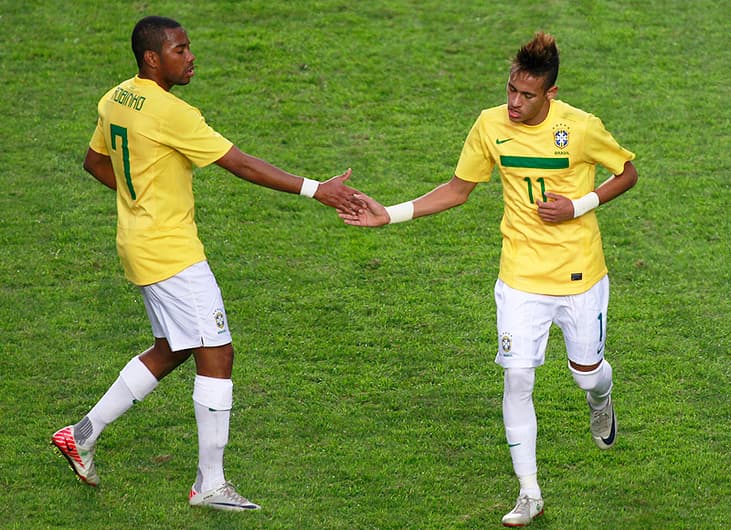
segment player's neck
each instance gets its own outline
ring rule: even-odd
[[[165,81],[159,78],[155,71],[150,71],[145,69],[141,69],[138,73],[138,77],[141,79],[145,79],[153,81],[164,90],[169,92],[173,85],[168,85]]]

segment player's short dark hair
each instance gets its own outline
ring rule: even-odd
[[[552,35],[541,32],[537,32],[531,41],[522,46],[513,60],[511,68],[511,73],[524,72],[534,77],[545,77],[544,89],[547,90],[555,85],[558,76],[559,68],[559,51],[555,39]]]
[[[170,18],[158,16],[148,16],[138,21],[133,30],[131,38],[132,48],[138,67],[142,67],[144,63],[144,51],[151,50],[160,53],[165,39],[165,30],[178,28],[182,26],[178,22]]]

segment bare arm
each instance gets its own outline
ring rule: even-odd
[[[638,182],[638,174],[635,167],[631,161],[626,161],[623,172],[619,175],[612,176],[600,185],[595,191],[599,197],[601,204],[611,201],[631,188]]]
[[[235,175],[250,182],[275,190],[296,194],[300,192],[305,181],[303,177],[291,174],[261,159],[254,157],[243,152],[234,145],[223,157],[216,162],[221,167],[229,171]],[[338,208],[348,212],[353,211],[356,206],[360,206],[361,202],[354,202],[354,196],[358,191],[345,185],[345,181],[349,178],[352,172],[349,168],[345,173],[320,183],[314,194],[314,198],[326,205]]]
[[[634,186],[639,178],[635,167],[631,161],[627,161],[621,174],[612,176],[604,182],[594,191],[599,199],[599,204],[603,204],[612,200],[625,192]],[[549,199],[547,202],[537,201],[538,209],[538,214],[544,222],[556,223],[572,219],[574,218],[574,205],[572,201],[566,197],[555,193],[547,192],[545,196]]]
[[[110,157],[99,153],[90,148],[89,147],[82,167],[100,182],[112,190],[116,190],[116,181]]]
[[[454,207],[459,206],[465,203],[476,186],[476,182],[470,182],[460,179],[455,175],[451,180],[441,185],[424,195],[414,200],[414,218],[424,216],[435,214]]]
[[[465,181],[454,176],[451,180],[435,188],[426,194],[413,201],[413,218],[435,214],[453,207],[459,206],[465,202],[477,184]],[[380,203],[369,197],[362,194],[356,196],[365,203],[365,207],[358,209],[354,214],[338,210],[338,213],[345,223],[356,226],[375,227],[390,223],[391,219],[385,208]]]

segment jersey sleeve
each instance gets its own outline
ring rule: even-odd
[[[588,125],[585,143],[585,152],[590,162],[600,164],[616,175],[621,174],[624,170],[624,164],[628,161],[635,159],[635,154],[619,145],[612,135],[607,131],[603,123],[599,118],[592,116]]]
[[[186,104],[182,104],[175,108],[166,124],[166,143],[181,153],[198,167],[204,167],[218,160],[229,151],[233,143],[224,137],[207,124],[204,118],[198,109]]]
[[[455,171],[455,175],[460,179],[471,182],[485,182],[490,180],[492,170],[494,166],[494,162],[489,153],[485,148],[482,131],[483,123],[483,115],[476,120],[468,135],[463,146]]]
[[[90,141],[89,146],[92,150],[100,154],[104,155],[109,156],[109,154],[106,143],[103,133],[102,126],[102,122],[101,118],[98,118],[96,127],[93,133]]]

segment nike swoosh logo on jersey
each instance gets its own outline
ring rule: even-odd
[[[496,144],[499,145],[510,141],[514,138],[508,138],[504,139],[496,139]]]

